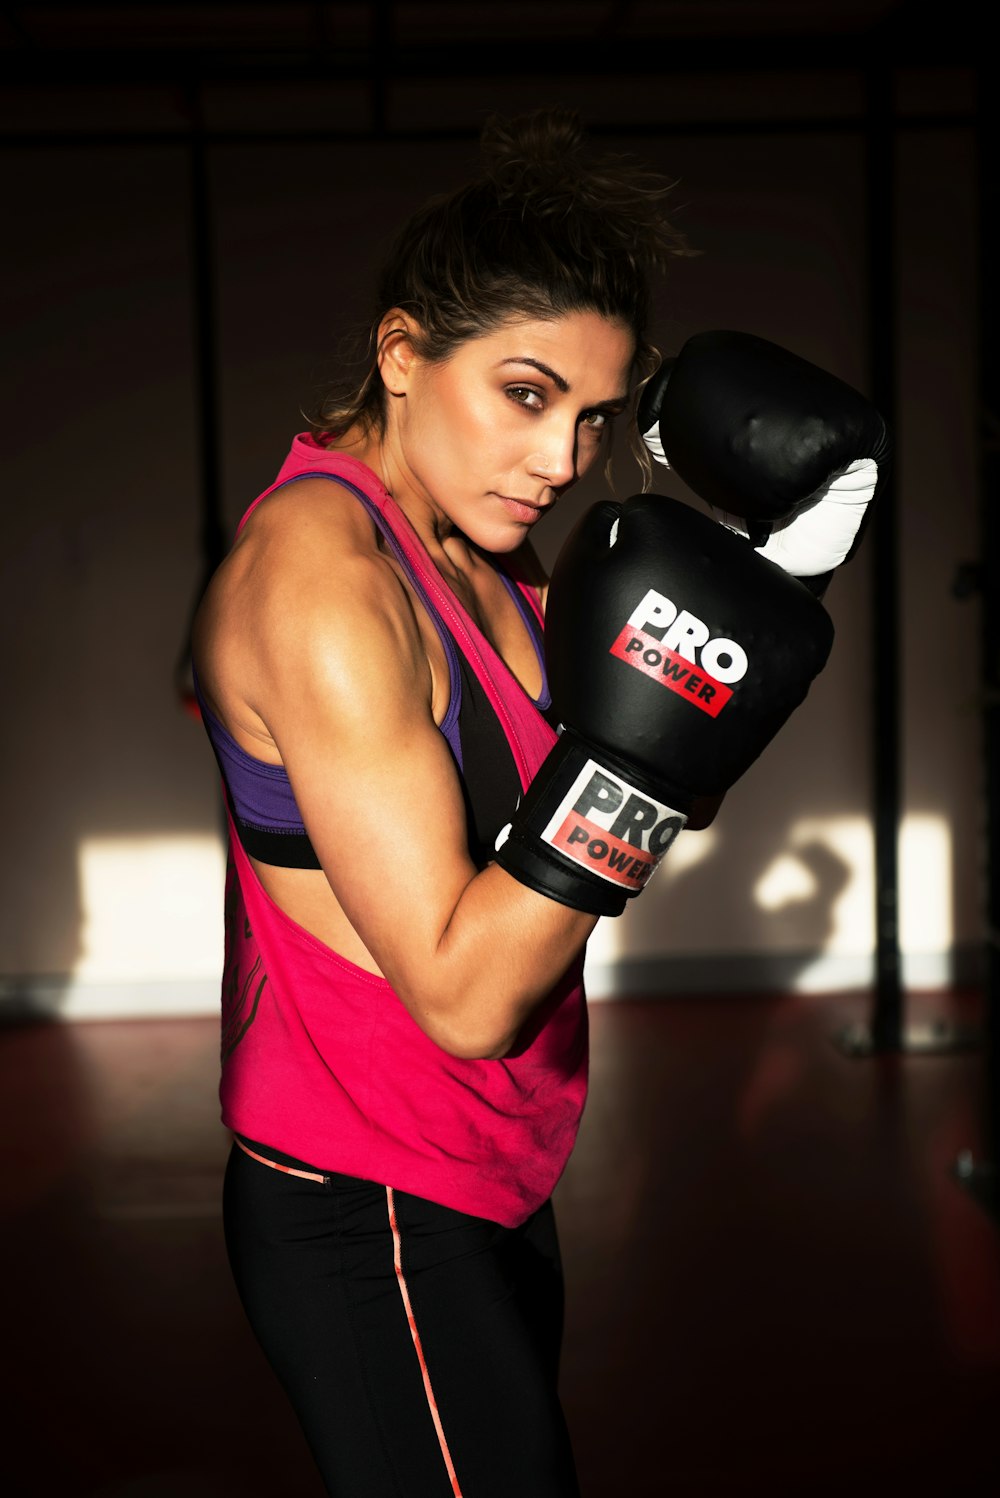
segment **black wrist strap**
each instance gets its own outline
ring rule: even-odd
[[[506,834],[497,843],[497,862],[522,883],[568,906],[598,915],[620,915],[628,899],[639,893],[687,819],[687,812],[664,802],[663,792],[643,774],[566,728],[534,778]]]

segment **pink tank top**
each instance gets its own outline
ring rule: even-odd
[[[344,959],[290,919],[265,893],[230,819],[230,847],[226,889],[226,948],[222,1000],[222,1119],[229,1129],[328,1171],[369,1179],[508,1226],[518,1225],[550,1197],[575,1143],[587,1089],[587,1017],[580,956],[526,1023],[511,1053],[499,1060],[464,1060],[442,1050],[419,1028],[387,981]],[[524,790],[555,741],[554,732],[441,577],[403,512],[365,464],[323,448],[307,435],[296,438],[277,479],[251,506],[290,480],[319,474],[339,479],[377,509],[381,528],[395,541],[478,679],[505,732]]]

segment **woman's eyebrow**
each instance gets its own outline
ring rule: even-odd
[[[517,356],[500,361],[500,367],[513,364],[522,364],[531,366],[552,380],[559,390],[563,393],[568,393],[571,388],[569,382],[550,367],[538,360],[528,356]],[[628,401],[628,395],[626,394],[597,404],[592,409],[599,410],[624,407]]]
[[[513,364],[523,364],[531,366],[552,380],[559,390],[563,393],[567,393],[570,388],[568,381],[551,368],[540,361],[527,356],[520,356],[506,359],[501,362],[501,366]]]

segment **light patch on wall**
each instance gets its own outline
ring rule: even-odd
[[[814,873],[792,852],[777,856],[754,886],[753,895],[758,905],[763,909],[770,912],[778,911],[791,902],[808,900],[818,893],[818,880]]]
[[[869,982],[862,967],[855,972],[856,961],[868,962],[875,950],[875,880],[873,827],[865,818],[804,819],[793,826],[787,850],[773,860],[754,886],[754,896],[764,911],[775,912],[784,905],[820,896],[826,882],[829,902],[829,930],[818,959],[802,969],[794,985],[800,992],[851,986],[857,977]],[[937,964],[945,974],[954,937],[952,910],[953,890],[951,833],[944,817],[911,814],[901,820],[898,844],[899,942],[905,978],[933,980]]]
[[[899,895],[900,943],[903,951],[918,953],[948,952],[954,939],[951,830],[945,818],[926,815],[911,815],[903,818],[899,841]]]
[[[222,967],[225,851],[217,837],[190,836],[93,838],[82,842],[78,853],[82,912],[82,953],[72,977],[82,982],[218,978]]]

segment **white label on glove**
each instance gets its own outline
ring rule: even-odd
[[[611,883],[629,889],[641,889],[687,820],[687,816],[635,789],[601,765],[588,758],[541,835],[542,839],[564,856]]]
[[[686,699],[712,717],[717,717],[733,694],[732,687],[748,673],[749,661],[746,651],[737,642],[719,635],[711,639],[709,625],[656,590],[649,589],[611,646],[609,652]]]

